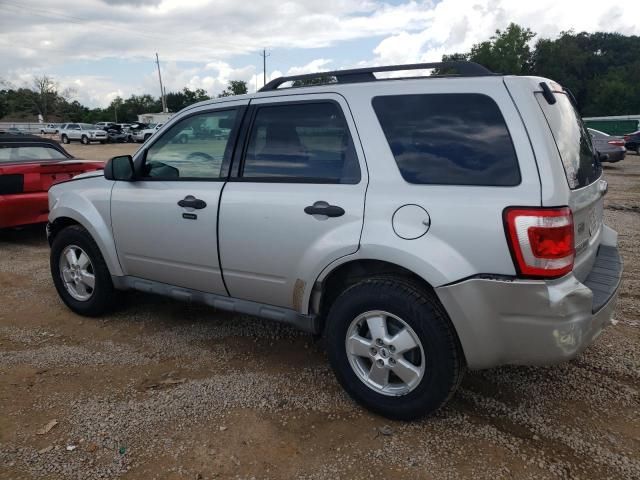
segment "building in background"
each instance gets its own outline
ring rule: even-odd
[[[138,115],[138,122],[143,123],[155,123],[153,124],[162,123],[166,123],[173,115],[173,113],[167,112],[161,113],[146,113]]]

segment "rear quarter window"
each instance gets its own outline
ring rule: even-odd
[[[374,97],[372,104],[402,176],[407,182],[417,184],[473,185],[483,186],[514,186],[520,183],[521,178],[516,153],[504,119],[495,101],[486,95],[478,94],[418,94],[414,95],[397,95]]]
[[[589,134],[580,117],[566,94],[559,92],[553,92],[557,103],[550,105],[540,93],[536,93],[536,98],[548,123],[564,167],[565,175],[570,188],[575,189],[589,185],[600,177],[602,169],[599,161],[596,157]]]

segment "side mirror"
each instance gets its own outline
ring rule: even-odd
[[[134,181],[134,167],[133,160],[131,155],[125,155],[123,156],[116,156],[107,161],[104,170],[104,175],[107,180],[122,181]]]

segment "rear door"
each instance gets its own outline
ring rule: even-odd
[[[231,296],[263,303],[302,310],[304,293],[321,269],[339,257],[355,252],[358,248],[362,228],[367,172],[354,125],[344,98],[334,94],[314,94],[263,98],[252,101],[248,116],[248,127],[241,152],[234,160],[234,175],[227,184],[222,195],[220,213],[219,244],[225,283]]]

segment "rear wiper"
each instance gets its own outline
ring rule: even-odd
[[[550,88],[548,84],[545,82],[540,82],[539,84],[542,89],[543,96],[547,102],[548,104],[552,105],[556,103],[556,101],[557,101],[553,92]]]

